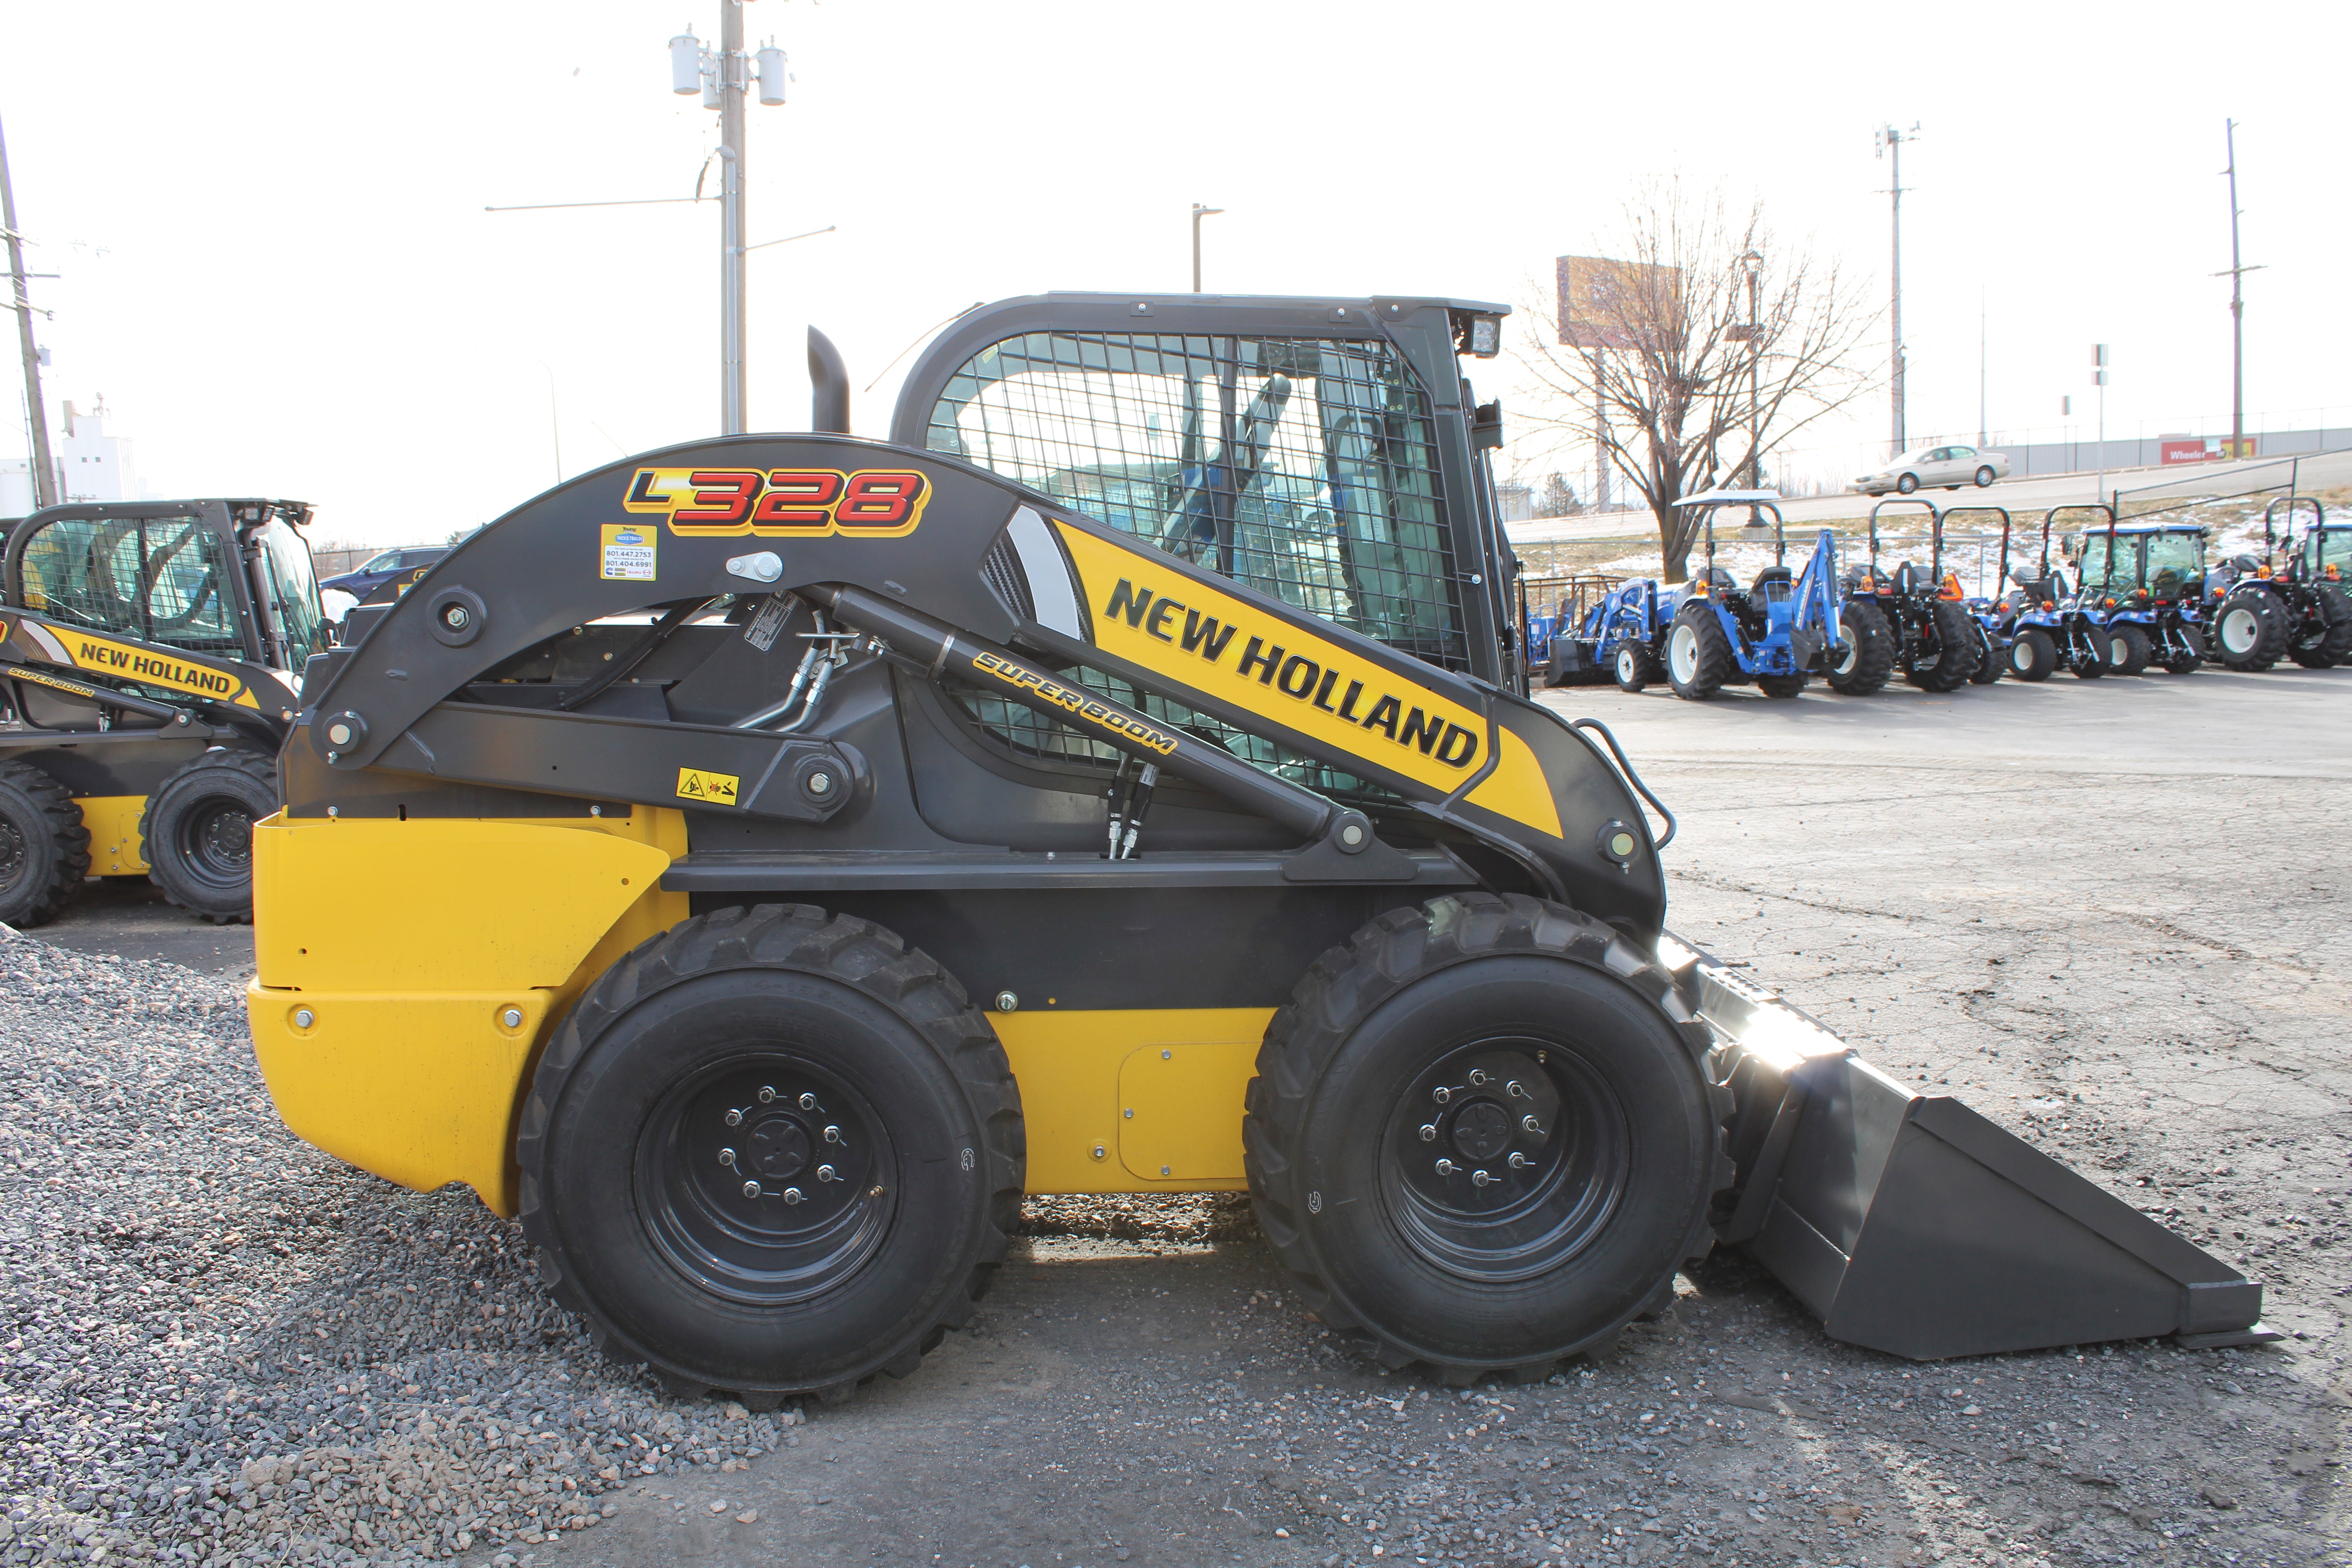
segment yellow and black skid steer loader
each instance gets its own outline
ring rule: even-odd
[[[2259,1287],[1960,1106],[1895,1083],[1801,1013],[1667,934],[1661,860],[1673,824],[1603,728],[1528,701],[1486,460],[1500,415],[1474,404],[1458,356],[1494,351],[1502,308],[1453,300],[1049,295],[965,315],[910,373],[889,444],[849,439],[839,360],[813,339],[818,433],[699,440],[577,478],[482,529],[398,602],[355,609],[344,647],[314,659],[282,763],[284,809],[256,828],[255,1047],[284,1120],[320,1147],[415,1189],[462,1180],[527,1228],[547,1284],[615,1357],[760,1405],[909,1372],[986,1286],[1024,1194],[1240,1190],[1320,1315],[1391,1365],[1530,1376],[1616,1332],[1719,1239],[1747,1246],[1845,1339],[1916,1358],[2167,1333],[2210,1344],[2261,1338]]]
[[[88,877],[150,877],[173,902],[209,921],[233,923],[250,915],[250,825],[278,806],[275,756],[296,715],[298,672],[326,640],[308,545],[299,531],[311,513],[302,503],[252,498],[145,502],[75,502],[39,510],[11,526],[0,571],[0,920],[20,927],[47,920]]]

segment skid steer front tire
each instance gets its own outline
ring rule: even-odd
[[[765,1408],[786,1395],[840,1399],[879,1373],[908,1375],[949,1328],[965,1323],[1003,1254],[1023,1193],[1025,1145],[1016,1089],[1000,1042],[952,976],[876,924],[804,906],[763,906],[703,914],[640,946],[597,980],[550,1039],[523,1110],[517,1143],[521,1222],[546,1284],[616,1362],[647,1365],[674,1394],[730,1390]]]
[[[1560,1358],[1605,1342],[1672,1289],[1674,1272],[1706,1251],[1709,1200],[1732,1179],[1720,1130],[1730,1103],[1700,1068],[1708,1036],[1657,967],[1612,928],[1581,913],[1525,896],[1469,893],[1386,914],[1318,961],[1269,1025],[1246,1099],[1244,1160],[1258,1222],[1310,1303],[1336,1333],[1365,1340],[1383,1365],[1427,1364],[1443,1382],[1468,1382],[1489,1371],[1538,1377]]]
[[[150,879],[177,905],[216,925],[244,923],[252,919],[252,826],[278,808],[278,794],[275,760],[255,750],[215,746],[172,772],[147,799],[140,827]]]
[[[84,881],[89,868],[89,837],[79,808],[64,786],[42,770],[24,762],[0,761],[0,922],[18,928],[38,925],[54,917],[64,901]]]

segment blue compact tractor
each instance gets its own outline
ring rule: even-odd
[[[2265,550],[2259,563],[2243,556],[2223,563],[2208,582],[2215,657],[2234,671],[2266,671],[2284,656],[2308,668],[2326,668],[2352,658],[2352,600],[2344,584],[2349,530],[2327,527],[2322,504],[2311,496],[2286,496],[2272,502],[2264,511]],[[2294,535],[2294,518],[2306,508],[2312,518],[2299,544]]]
[[[2100,616],[2105,629],[2106,661],[2110,673],[2135,677],[2154,665],[2178,674],[2194,673],[2206,655],[2206,621],[2200,607],[2206,576],[2204,528],[2190,522],[2120,524],[2112,507],[2102,505],[2079,510],[2105,513],[2105,527],[2091,524],[2068,542],[2067,553],[2076,560],[2081,603]]]
[[[2011,642],[2005,627],[2007,614],[2000,600],[2009,583],[2009,563],[2013,521],[2006,508],[1991,505],[1948,508],[1942,514],[1947,529],[1954,518],[1969,513],[1988,514],[1999,517],[2000,535],[1998,569],[1991,595],[1961,595],[1960,601],[1976,626],[1979,645],[1978,664],[1968,679],[1975,685],[1996,685],[2008,663]],[[1982,555],[1979,559],[1979,587],[1982,587]]]
[[[2008,607],[2001,629],[2011,641],[2006,673],[2023,681],[2040,682],[2060,668],[2071,670],[2078,679],[2095,679],[2108,672],[2108,639],[2103,615],[2070,587],[2063,569],[2053,567],[2050,559],[2053,523],[2058,512],[2087,509],[2060,506],[2046,512],[2042,522],[2039,566],[2033,573],[2020,569],[2011,574],[2003,601]]]
[[[1579,572],[1562,577],[1523,583],[1522,614],[1531,677],[1549,688],[1591,683],[1609,678],[1612,652],[1600,630],[1607,620],[1602,611],[1626,580],[1610,573]]]
[[[1689,700],[1706,700],[1726,685],[1753,681],[1769,698],[1786,699],[1800,695],[1813,672],[1828,673],[1846,649],[1839,616],[1834,536],[1823,529],[1811,560],[1794,574],[1785,563],[1785,531],[1774,491],[1709,490],[1676,503],[1699,510],[1706,540],[1706,564],[1666,606],[1653,602],[1647,613],[1654,629],[1660,608],[1669,608],[1659,660],[1677,696]],[[1749,517],[1741,532],[1760,537],[1769,529],[1774,542],[1774,564],[1762,569],[1745,591],[1716,562],[1715,514],[1726,506],[1745,506]]]

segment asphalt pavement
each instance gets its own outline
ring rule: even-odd
[[[717,1402],[677,1402],[602,1358],[536,1284],[520,1233],[461,1189],[408,1194],[297,1143],[262,1112],[224,1140],[187,1140],[170,1072],[128,1089],[57,1065],[75,1039],[131,1064],[160,1017],[229,1105],[257,1102],[227,963],[203,982],[130,961],[120,978],[26,958],[0,1017],[56,1081],[0,1127],[24,1202],[138,1211],[65,1233],[45,1220],[23,1239],[128,1247],[133,1274],[50,1322],[33,1284],[7,1415],[51,1434],[23,1460],[30,1540],[188,1543],[223,1561],[294,1532],[287,1550],[341,1562],[446,1555],[499,1568],[659,1563],[1084,1565],[1666,1564],[2185,1563],[2272,1568],[2352,1563],[2341,1460],[2352,1396],[2346,1331],[2352,1114],[2343,820],[2352,808],[2352,671],[2215,671],[1854,699],[1554,690],[1546,702],[1608,723],[1682,823],[1667,858],[1674,928],[1783,992],[1895,1078],[1952,1094],[2262,1280],[2280,1343],[2256,1351],[2182,1352],[2160,1341],[1918,1365],[1840,1345],[1768,1274],[1724,1253],[1680,1281],[1673,1308],[1540,1385],[1447,1389],[1358,1357],[1307,1313],[1243,1207],[1231,1199],[1037,1200],[982,1311],[914,1370],[789,1426],[751,1428]],[[176,1375],[190,1402],[164,1409],[163,1481],[137,1495],[79,1480],[83,1441],[131,1416],[94,1404],[100,1348]],[[101,942],[102,905],[31,936],[140,954],[189,931],[113,891],[125,928]],[[169,1164],[171,1203],[119,1175]]]

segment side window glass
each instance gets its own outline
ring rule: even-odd
[[[192,518],[67,519],[45,524],[27,543],[20,563],[26,605],[58,622],[198,652],[243,657],[233,599],[235,566],[221,537]]]
[[[994,470],[1171,552],[1446,668],[1467,665],[1439,486],[1433,427],[1421,393],[1386,342],[1036,332],[990,345],[961,367],[932,412],[927,445]]]

